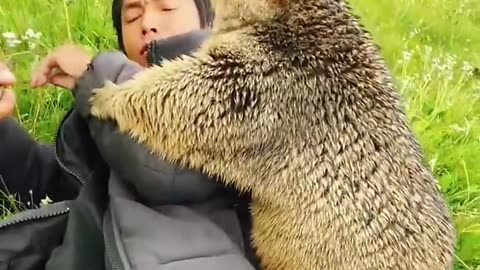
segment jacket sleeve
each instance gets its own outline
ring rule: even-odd
[[[5,194],[0,195],[12,195],[29,208],[40,205],[41,200],[48,196],[55,201],[55,191],[51,189],[57,189],[60,176],[60,171],[55,159],[52,147],[49,145],[44,145],[39,143],[32,138],[14,118],[11,117],[0,121],[0,191]]]

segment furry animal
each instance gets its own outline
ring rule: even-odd
[[[345,2],[340,0],[214,0],[216,18],[212,35],[192,57],[182,57],[144,71],[130,81],[117,85],[110,83],[92,92],[90,112],[95,118],[116,120],[120,130],[146,145],[157,155],[168,160],[218,176],[227,184],[232,184],[241,191],[252,192],[251,214],[253,218],[252,241],[264,270],[364,270],[368,269],[437,270],[452,269],[455,233],[446,203],[431,173],[423,164],[421,150],[407,123],[399,97],[377,48]]]

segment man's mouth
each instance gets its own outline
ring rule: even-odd
[[[146,55],[148,48],[148,44],[145,44],[142,48],[140,52],[141,55],[144,56]]]

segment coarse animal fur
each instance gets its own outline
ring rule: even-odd
[[[214,0],[216,19],[212,35],[192,57],[183,57],[146,70],[130,81],[116,86],[111,83],[94,91],[90,100],[92,116],[116,120],[121,131],[130,135],[162,158],[218,176],[227,184],[234,184],[239,190],[251,192],[252,200],[251,212],[253,219],[252,240],[264,270],[364,270],[368,269],[437,270],[452,269],[455,239],[455,230],[445,201],[430,171],[423,164],[421,149],[409,127],[399,97],[377,47],[343,0]]]

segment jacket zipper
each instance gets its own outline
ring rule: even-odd
[[[110,264],[111,269],[116,270],[125,270],[125,267],[121,266],[123,265],[116,255],[115,257],[114,250],[115,250],[114,243],[115,239],[113,229],[113,222],[111,214],[111,210],[110,207],[105,210],[103,229],[105,242],[105,248],[107,255],[108,260]]]
[[[66,118],[71,114],[73,110],[70,110],[58,127],[55,134],[53,149],[56,161],[61,168],[75,178],[83,185],[85,185],[85,181],[76,173],[63,164],[59,156],[57,150],[57,142],[61,127]],[[114,262],[114,258],[112,248],[110,241],[106,240],[108,241],[105,241],[105,247],[106,253],[110,266],[111,270],[124,270]],[[109,238],[108,232],[105,231],[106,229],[104,224],[104,233],[106,237],[106,238]],[[68,212],[69,211],[68,207],[66,212]]]
[[[58,154],[57,149],[57,142],[61,127],[66,118],[71,114],[73,110],[70,110],[65,117],[58,127],[55,134],[53,149],[56,161],[61,168],[75,178],[83,185],[85,185],[85,182],[78,174],[71,170],[66,166],[64,164],[61,160]],[[111,242],[106,239],[105,244],[105,248],[107,257],[110,264],[110,268],[113,270],[123,270],[123,268],[121,268],[116,264],[113,261],[112,247],[111,247],[110,243]],[[105,224],[104,224],[104,234],[106,238],[109,238],[108,232],[105,231],[106,229],[107,231]],[[68,211],[70,209],[67,209],[67,213]]]
[[[77,174],[71,170],[66,167],[60,159],[57,153],[57,151],[56,140],[55,143],[53,147],[55,158],[58,164],[62,169],[75,178],[83,185],[85,185],[85,181]]]
[[[63,164],[59,156],[57,150],[57,142],[61,127],[67,117],[72,113],[73,109],[69,111],[60,124],[57,129],[55,135],[53,148],[54,154],[56,161],[61,168],[72,176],[76,179],[83,185],[85,185],[85,181],[76,173]],[[112,253],[112,247],[109,240],[107,239],[106,239],[105,244],[105,248],[107,257],[110,264],[110,268],[113,270],[124,270],[114,262],[114,257]],[[105,225],[104,226],[104,233],[105,237],[110,238],[108,234],[107,229]],[[63,212],[65,213],[69,211],[68,207],[67,210]],[[62,211],[57,214],[62,214]]]
[[[71,170],[67,167],[63,163],[58,155],[57,148],[57,144],[58,136],[60,132],[60,130],[66,118],[70,115],[73,110],[73,109],[69,111],[60,124],[57,128],[55,135],[53,147],[53,150],[55,158],[59,166],[65,171],[76,179],[83,185],[85,185],[85,181],[76,173]]]
[[[2,229],[11,226],[28,221],[38,220],[41,219],[54,217],[63,215],[69,212],[71,208],[67,207],[65,209],[60,211],[56,211],[52,213],[40,214],[35,215],[26,217],[19,219],[15,219],[11,221],[1,224],[0,225],[0,229]]]

